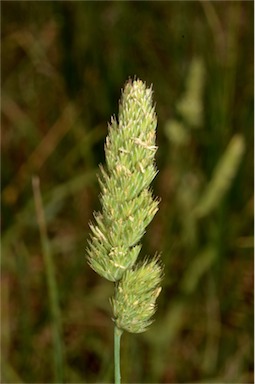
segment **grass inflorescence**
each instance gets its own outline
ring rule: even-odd
[[[125,330],[134,333],[144,332],[152,322],[151,318],[155,311],[155,303],[160,291],[159,287],[162,276],[162,269],[156,258],[140,264],[136,263],[141,247],[140,241],[145,232],[146,228],[153,218],[158,209],[158,200],[154,198],[149,187],[157,172],[155,164],[156,142],[156,129],[157,121],[152,100],[152,89],[148,87],[139,79],[132,81],[128,81],[123,91],[120,103],[118,121],[114,117],[110,125],[105,147],[106,159],[106,169],[101,167],[100,183],[102,192],[101,196],[102,212],[95,214],[95,224],[90,225],[92,233],[89,243],[88,254],[89,265],[101,276],[115,283],[115,294],[111,301],[114,317],[115,326],[121,331]]]

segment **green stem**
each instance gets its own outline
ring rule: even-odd
[[[114,331],[114,358],[115,376],[115,384],[120,384],[121,382],[120,363],[120,341],[122,333],[122,329],[121,331],[115,324]]]
[[[48,239],[46,223],[43,206],[40,188],[40,181],[38,177],[33,177],[32,182],[33,187],[36,211],[41,240],[44,262],[45,266],[49,297],[49,301],[52,320],[53,353],[54,369],[54,383],[63,383],[63,352],[61,336],[61,317],[60,313],[58,296],[57,285],[55,277],[55,270],[51,252],[49,239]]]

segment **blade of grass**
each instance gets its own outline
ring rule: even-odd
[[[33,177],[32,182],[34,197],[37,218],[40,234],[41,243],[44,261],[46,272],[46,276],[48,288],[49,300],[52,322],[53,350],[54,374],[54,379],[56,383],[63,383],[63,352],[61,336],[61,322],[59,304],[58,300],[58,296],[57,283],[56,284],[54,265],[51,253],[50,244],[47,233],[47,229],[41,194],[40,187],[40,181],[38,177]]]
[[[3,200],[4,202],[8,202],[8,197],[11,191],[15,191],[15,196],[14,200],[16,201],[19,195],[23,190],[30,174],[39,170],[54,151],[59,143],[62,139],[72,127],[74,123],[77,118],[77,112],[73,104],[67,104],[62,113],[43,138],[38,145],[34,150],[29,156],[26,162],[23,163],[8,185],[5,186],[2,192]],[[6,104],[11,102],[8,100],[7,96],[4,97],[7,98]]]

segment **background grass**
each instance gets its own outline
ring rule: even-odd
[[[62,324],[61,338],[64,351],[64,381],[69,383],[113,382],[113,328],[108,299],[112,292],[112,285],[95,274],[86,264],[85,253],[88,225],[94,210],[100,209],[98,197],[99,189],[96,178],[99,163],[104,161],[103,145],[110,116],[117,113],[120,89],[128,78],[135,75],[148,83],[153,83],[158,121],[158,175],[153,186],[155,194],[161,197],[161,208],[144,238],[142,256],[160,251],[165,265],[165,277],[155,322],[147,333],[139,335],[125,334],[122,339],[122,382],[157,383],[205,382],[244,383],[253,382],[253,76],[253,1],[206,2],[175,2],[88,2],[57,1],[53,2],[2,2],[2,311],[2,383],[50,383],[54,381],[53,338],[47,270],[38,227],[32,184],[33,175],[39,176],[50,252],[55,272]],[[190,69],[195,58],[199,59],[204,70],[204,80],[197,80],[201,86],[202,120],[199,128],[191,127],[177,107],[186,93]],[[211,190],[215,206],[198,219],[193,213],[215,175],[215,169],[234,136],[245,141],[245,149],[236,161],[229,160],[228,173],[220,174],[219,180],[226,184],[217,197],[213,186]],[[172,136],[171,126],[177,121],[186,135],[184,141]]]

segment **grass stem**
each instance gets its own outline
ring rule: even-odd
[[[55,272],[54,265],[51,253],[49,239],[48,239],[46,222],[44,212],[40,188],[40,181],[38,177],[33,177],[32,182],[35,203],[37,219],[40,233],[41,243],[45,267],[46,269],[46,275],[48,288],[50,307],[52,322],[53,350],[54,372],[54,378],[56,383],[63,383],[63,353],[61,337],[61,322],[58,298],[57,283],[56,285]]]
[[[115,378],[115,384],[120,384],[121,382],[120,362],[120,341],[122,333],[122,329],[121,331],[115,324],[114,331],[114,360]]]

